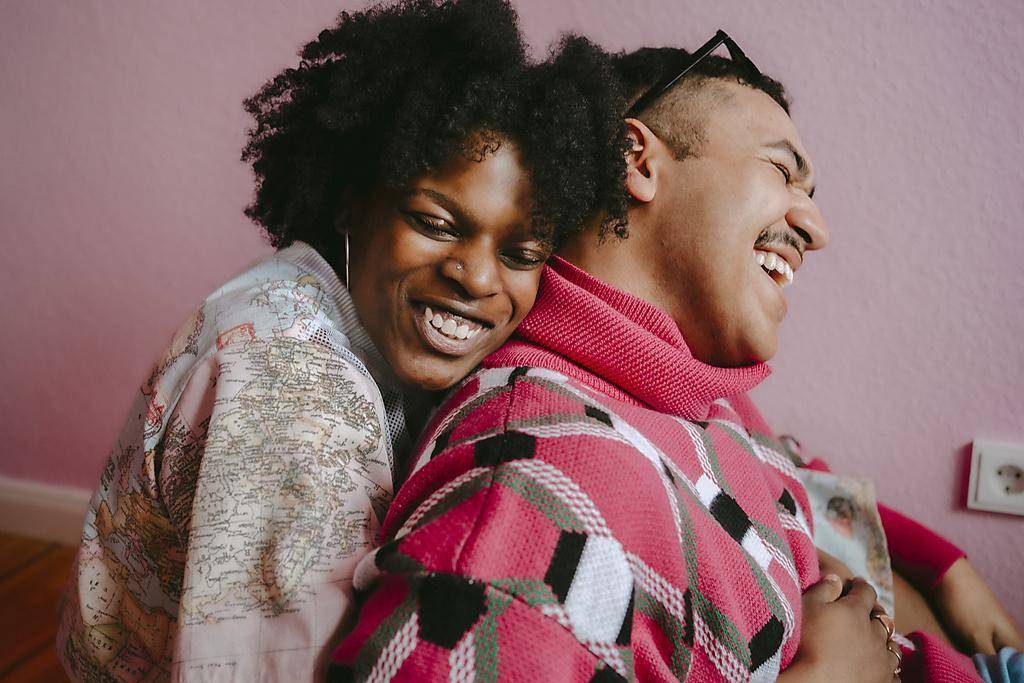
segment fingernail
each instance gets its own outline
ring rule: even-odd
[[[841,582],[841,578],[837,575],[833,573],[827,573],[822,576],[822,580],[835,583]]]

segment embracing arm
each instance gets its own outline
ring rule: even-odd
[[[260,672],[289,671],[290,680],[313,679],[316,659],[321,659],[351,600],[351,577],[357,559],[370,544],[391,487],[390,465],[382,421],[373,399],[375,388],[361,370],[336,353],[314,343],[286,337],[228,345],[218,350],[194,376],[178,404],[182,414],[208,402],[205,440],[191,468],[169,447],[159,483],[166,501],[182,500],[177,523],[186,552],[172,670],[186,677],[203,677],[229,666],[237,678],[257,678]]]
[[[945,627],[965,651],[990,653],[1001,644],[1024,648],[1024,636],[1019,628],[1005,612],[984,581],[969,562],[961,549],[934,531],[885,505],[879,504],[878,509],[895,575],[897,591],[913,599],[920,608],[929,609],[922,601],[922,596],[930,601],[937,613],[926,620],[933,622],[937,615]],[[741,417],[749,430],[778,441],[752,400],[746,394],[730,398],[730,403]],[[806,460],[799,450],[799,444],[783,437],[781,447],[795,461],[815,470],[831,471],[822,459]],[[901,581],[908,590],[900,590]]]
[[[95,680],[123,670],[154,677],[202,678],[210,671],[230,671],[240,679],[257,679],[259,671],[289,670],[289,680],[313,679],[314,661],[325,649],[350,598],[352,567],[376,529],[375,503],[386,504],[390,486],[390,468],[366,378],[342,358],[311,343],[292,339],[252,340],[229,344],[193,362],[186,375],[176,377],[161,365],[144,387],[112,453],[87,518],[82,545],[62,607],[59,652],[72,679]]]
[[[935,613],[934,617],[924,614],[925,619],[917,626],[944,638],[943,630],[928,626],[937,617],[954,642],[966,653],[978,652],[992,654],[1003,646],[1024,648],[1024,635],[960,548],[927,527],[883,504],[879,504],[878,509],[885,533],[896,580],[897,593],[907,602],[927,600]],[[809,464],[814,469],[828,469],[820,459]],[[900,591],[900,579],[908,580],[910,587]],[[901,611],[898,607],[897,618],[901,620]]]

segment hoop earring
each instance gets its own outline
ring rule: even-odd
[[[345,284],[346,288],[350,289],[350,284],[349,265],[350,257],[349,236],[348,232],[344,232],[345,252]]]

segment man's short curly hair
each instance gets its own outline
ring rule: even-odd
[[[705,140],[704,131],[706,108],[686,106],[702,96],[721,96],[723,91],[714,92],[714,85],[722,81],[739,83],[763,92],[769,96],[788,114],[790,104],[782,84],[769,76],[751,72],[742,65],[716,55],[710,55],[702,60],[668,92],[640,112],[639,118],[649,125],[669,146],[677,159],[699,156],[701,143]],[[627,108],[662,76],[682,63],[689,53],[683,49],[666,47],[656,48],[647,47],[618,54],[613,57],[615,71],[626,93]]]
[[[342,12],[337,22],[301,49],[299,67],[285,69],[244,103],[254,120],[242,158],[252,166],[256,179],[255,198],[245,213],[264,228],[272,244],[279,247],[301,239],[324,251],[336,246],[335,217],[347,190],[367,191],[379,186],[400,190],[417,177],[443,165],[459,154],[478,161],[509,140],[517,147],[533,185],[533,227],[538,234],[557,241],[559,236],[580,229],[589,217],[601,214],[610,227],[625,222],[626,202],[623,186],[625,138],[620,113],[622,100],[608,55],[585,39],[567,37],[544,65],[529,66],[515,13],[506,0],[403,0],[354,13]]]

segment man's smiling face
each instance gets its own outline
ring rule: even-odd
[[[777,329],[787,310],[784,288],[792,284],[807,251],[824,247],[830,237],[823,218],[813,200],[813,167],[788,114],[765,93],[735,82],[720,80],[705,87],[720,89],[706,114],[697,156],[672,161],[658,179],[657,227],[648,241],[648,262],[652,264],[661,294],[658,305],[674,317],[695,357],[707,363],[723,367],[740,366],[768,360],[777,352]]]

